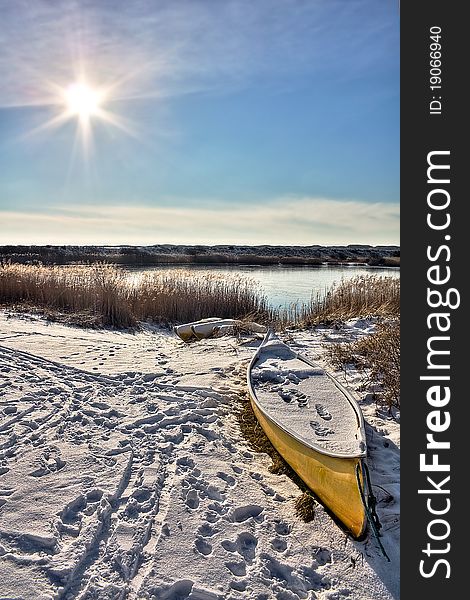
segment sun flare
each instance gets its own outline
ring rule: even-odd
[[[71,115],[75,115],[82,119],[88,119],[93,116],[99,114],[100,110],[100,106],[103,100],[103,94],[85,83],[79,82],[70,85],[65,89],[64,98],[67,109]]]
[[[47,82],[50,95],[47,103],[51,108],[51,117],[37,127],[28,132],[30,136],[59,128],[71,122],[76,122],[76,131],[73,147],[74,150],[80,141],[85,159],[90,156],[93,149],[95,133],[99,131],[115,129],[135,138],[139,137],[134,124],[122,115],[110,110],[109,106],[122,100],[121,80],[117,80],[113,82],[108,81],[100,84],[88,83],[97,81],[96,77],[86,78],[83,68],[75,69],[80,72],[76,79],[65,83],[51,81]]]

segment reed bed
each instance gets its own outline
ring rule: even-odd
[[[81,324],[91,321],[96,324],[118,327],[133,327],[140,321],[150,320],[170,324],[187,322],[213,316],[255,320],[279,329],[288,326],[306,327],[372,315],[395,317],[399,315],[400,301],[400,282],[396,278],[376,276],[361,276],[341,282],[323,294],[318,294],[307,303],[279,310],[271,308],[254,280],[234,274],[229,277],[214,273],[192,271],[183,269],[145,273],[133,278],[123,269],[105,263],[72,267],[32,265],[7,263],[0,266],[0,303],[7,306],[38,307],[51,313],[68,313],[70,322]]]
[[[125,271],[107,264],[70,267],[5,264],[0,267],[0,303],[7,305],[31,306],[54,311],[62,311],[75,315],[95,315],[99,324],[117,327],[133,327],[138,321],[147,320],[168,323],[184,322],[214,316],[239,318],[254,317],[264,320],[271,317],[266,298],[260,294],[251,280],[236,276],[227,278],[214,274],[196,274],[181,270],[165,273],[148,273],[133,281]]]
[[[309,327],[317,325],[321,323],[326,324],[347,320],[351,318],[372,316],[397,317],[400,313],[400,282],[398,278],[383,276],[369,275],[367,276],[358,276],[341,282],[333,286],[322,294],[319,293],[312,297],[309,303],[291,306],[280,313],[278,318],[282,324],[287,325],[292,323],[298,326]]]
[[[218,274],[193,272],[185,270],[179,270],[166,273],[150,273],[142,275],[132,291],[135,298],[133,305],[137,319],[153,318],[171,322],[187,322],[213,316],[224,318],[244,318],[250,316],[264,321],[270,315],[267,300],[257,289],[254,282],[250,279],[235,275],[229,277]]]

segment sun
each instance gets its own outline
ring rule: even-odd
[[[64,92],[64,99],[68,113],[76,116],[82,120],[88,120],[93,116],[100,115],[101,105],[104,99],[103,93],[84,82],[77,82],[69,85]]]
[[[51,81],[47,82],[50,98],[47,104],[53,112],[50,118],[28,133],[32,135],[59,128],[72,121],[76,121],[76,131],[73,149],[80,140],[85,158],[89,156],[93,148],[94,130],[117,129],[135,138],[139,137],[132,123],[123,116],[110,110],[108,106],[123,100],[120,80],[98,84],[96,76],[86,77],[82,68],[77,69],[80,73],[77,78],[67,83],[62,83]]]

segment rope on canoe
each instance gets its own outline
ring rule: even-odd
[[[360,461],[356,466],[356,478],[361,498],[366,514],[367,519],[374,535],[385,558],[390,562],[390,560],[381,542],[379,530],[380,530],[382,526],[379,520],[379,518],[375,509],[377,502],[372,490],[369,471],[367,464],[363,461]],[[368,493],[366,498],[363,484],[362,484],[360,476],[360,468],[362,467],[363,480],[365,478]]]

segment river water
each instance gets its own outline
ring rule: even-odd
[[[134,278],[140,273],[158,271],[175,271],[183,269],[198,272],[217,273],[223,275],[239,275],[250,278],[259,286],[261,292],[267,297],[269,304],[273,307],[280,307],[289,306],[295,303],[302,303],[310,301],[312,295],[322,294],[334,284],[356,276],[371,275],[399,277],[401,271],[397,268],[390,268],[355,266],[326,266],[295,266],[273,265],[268,266],[222,265],[163,265],[159,266],[136,268],[128,268]]]

